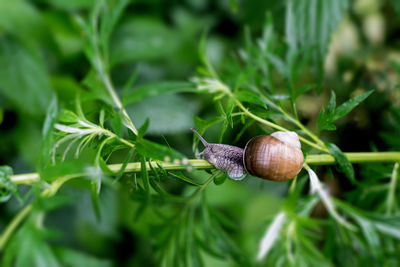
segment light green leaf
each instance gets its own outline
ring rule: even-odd
[[[236,91],[234,95],[239,101],[244,102],[255,104],[260,106],[264,108],[266,107],[265,103],[261,100],[260,96],[255,93],[251,91],[245,90],[239,90],[241,91]]]
[[[47,71],[41,59],[35,56],[16,41],[2,37],[0,40],[0,67],[0,94],[2,94],[13,103],[21,110],[29,114],[44,114],[51,100],[52,95],[52,91]]]
[[[112,265],[113,264],[109,261],[104,259],[100,259],[93,256],[85,253],[81,251],[74,250],[66,247],[58,247],[54,249],[54,251],[57,257],[63,265],[64,266],[74,266],[97,267],[111,267]]]
[[[179,47],[182,41],[179,35],[160,21],[153,18],[140,18],[136,16],[132,19],[125,21],[121,26],[117,28],[111,40],[111,65],[138,60],[148,60],[163,59],[173,54]]]

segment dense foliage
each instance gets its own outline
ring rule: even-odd
[[[399,48],[400,6],[398,0],[340,0],[232,1],[190,0],[181,1],[77,0],[0,0],[0,201],[0,236],[1,266],[360,266],[395,266],[399,265],[400,233],[399,185],[400,139],[400,52]],[[291,130],[299,133],[306,164],[297,178],[281,184],[249,176],[240,182],[231,180],[204,160],[195,159],[202,146],[189,130],[194,126],[209,142],[233,144],[243,147],[252,136],[271,133],[276,130]]]

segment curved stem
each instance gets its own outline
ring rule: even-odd
[[[20,224],[29,214],[32,209],[33,205],[29,204],[29,205],[25,206],[13,219],[3,232],[0,237],[0,251],[2,251],[7,242],[16,229]],[[50,197],[54,195],[64,183],[74,178],[81,176],[82,175],[68,175],[60,178],[54,181],[51,185],[51,186],[46,189],[41,193],[41,197]],[[36,181],[39,179],[38,174],[36,174],[37,179]],[[31,178],[35,175],[31,174],[30,174]]]
[[[241,109],[250,117],[259,122],[265,125],[278,130],[281,131],[288,131],[287,129],[269,121],[263,119],[252,113],[245,108],[241,102],[236,99],[236,103],[239,107]],[[325,152],[329,152],[329,151],[325,146],[325,145],[316,144],[301,136],[299,136],[300,141],[301,141],[306,144],[319,150]],[[309,132],[308,128],[307,130],[300,122],[301,127],[298,128],[304,129]],[[321,141],[317,138],[319,142],[323,142]]]

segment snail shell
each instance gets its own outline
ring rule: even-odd
[[[268,136],[258,136],[251,139],[246,145],[244,150],[243,161],[245,168],[251,175],[270,180],[279,181],[286,181],[296,176],[302,168],[304,160],[298,135],[294,132],[276,132]]]

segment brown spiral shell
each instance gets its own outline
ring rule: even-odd
[[[270,180],[279,181],[285,181],[293,178],[301,171],[304,160],[297,134],[293,132],[278,132],[267,136],[258,136],[251,139],[246,145],[245,149],[244,149],[243,162],[246,169],[251,175]]]

